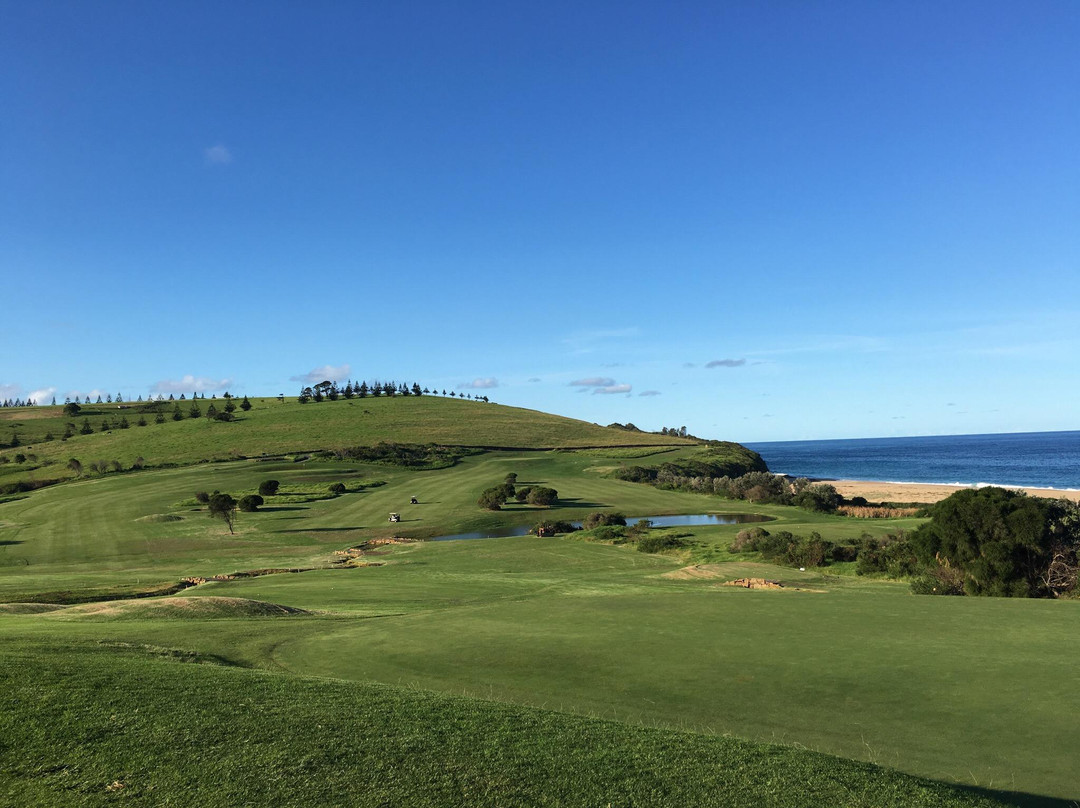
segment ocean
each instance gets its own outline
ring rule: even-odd
[[[1066,489],[1080,489],[1080,431],[1050,432],[777,442],[744,444],[763,456],[771,471],[799,477],[976,485],[985,484]]]

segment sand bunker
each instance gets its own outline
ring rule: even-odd
[[[662,577],[677,580],[692,580],[711,579],[728,577],[730,570],[725,570],[722,565],[714,564],[703,564],[685,567],[671,572],[663,573]]]
[[[304,610],[279,604],[241,598],[208,596],[204,597],[174,597],[100,602],[69,607],[56,616],[116,619],[146,619],[169,618],[192,619],[263,617],[288,616],[311,614]]]
[[[724,586],[733,586],[751,589],[781,589],[785,586],[778,581],[761,578],[741,578],[724,582]]]

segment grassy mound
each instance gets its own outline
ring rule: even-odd
[[[305,610],[268,602],[231,597],[208,596],[204,597],[169,597],[158,599],[125,600],[77,605],[65,609],[56,614],[65,618],[74,617],[100,619],[124,619],[128,620],[168,618],[187,619],[272,617],[310,614]]]
[[[804,750],[630,725],[396,687],[296,677],[251,670],[167,661],[133,648],[13,648],[9,643],[0,658],[0,801],[38,805],[104,805],[120,798],[133,804],[419,806],[595,805],[628,806],[939,806],[943,808],[1010,805],[996,794],[954,787]]]
[[[134,521],[150,523],[161,523],[178,522],[183,520],[183,517],[175,514],[152,514],[146,516],[140,517]]]

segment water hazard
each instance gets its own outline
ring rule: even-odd
[[[649,520],[654,527],[668,527],[726,525],[770,521],[772,517],[749,513],[713,513],[705,514],[646,516],[633,516],[626,519],[627,525],[632,525],[643,518]],[[435,537],[430,541],[445,541],[511,537],[528,535],[531,529],[528,525],[510,528],[502,528],[490,531],[479,531]],[[581,528],[582,524],[579,520],[571,523],[577,528]]]

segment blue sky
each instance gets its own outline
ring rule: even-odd
[[[5,326],[0,337],[0,398],[102,392],[132,396],[163,390],[293,395],[306,376],[406,380],[603,423],[630,421],[646,429],[684,425],[700,436],[748,441],[1080,428],[1080,335],[1080,5],[1072,2],[418,3],[28,3],[0,1],[0,272]]]

